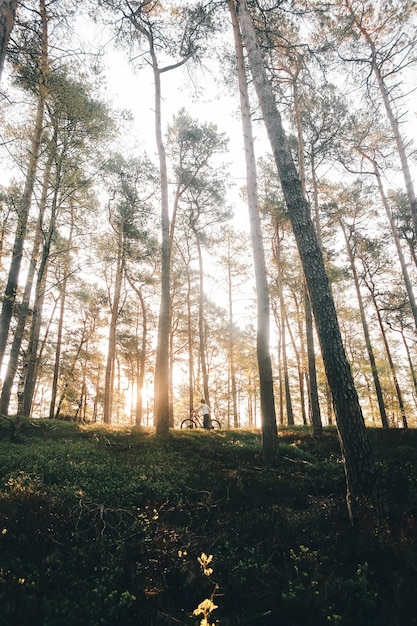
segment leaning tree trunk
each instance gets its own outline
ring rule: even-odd
[[[51,151],[47,161],[43,177],[42,191],[39,206],[39,218],[37,223],[30,261],[22,300],[20,304],[18,320],[14,333],[13,340],[10,351],[7,370],[2,389],[0,400],[0,414],[7,414],[11,396],[12,388],[18,367],[18,363],[25,330],[28,319],[30,301],[35,273],[39,257],[40,248],[42,237],[42,225],[44,218],[48,196],[52,166],[56,156],[56,151]],[[53,138],[56,140],[56,133]]]
[[[358,508],[370,498],[378,514],[380,510],[380,502],[374,458],[353,378],[344,348],[336,312],[323,257],[311,219],[285,133],[272,88],[266,72],[256,34],[245,0],[239,2],[238,17],[253,79],[280,179],[310,296],[327,377],[331,391],[336,416],[347,485],[347,504],[352,524],[357,517]]]
[[[269,293],[258,202],[256,165],[253,145],[254,141],[253,136],[246,74],[244,60],[242,43],[239,31],[234,0],[230,0],[229,5],[234,35],[240,97],[240,104],[246,165],[247,192],[254,265],[257,300],[257,355],[259,376],[263,441],[263,454],[266,465],[274,465],[278,458],[278,435],[276,417],[271,359],[269,348],[269,336],[270,318]]]
[[[417,200],[414,188],[413,181],[406,153],[406,149],[400,131],[400,124],[396,117],[394,116],[390,100],[389,101],[388,90],[385,85],[379,68],[375,68],[375,71],[387,114],[394,135],[399,156],[407,195],[410,205],[415,232],[417,233]]]
[[[29,308],[38,257],[41,241],[41,225],[37,223],[34,241],[23,296],[19,308],[19,313],[17,322],[10,351],[6,373],[1,391],[0,402],[0,414],[8,415],[8,413],[13,385],[18,368],[19,357],[29,314]],[[44,205],[41,199],[40,207],[41,219]]]
[[[24,190],[21,198],[12,256],[6,288],[4,293],[3,302],[0,318],[0,366],[3,362],[17,289],[29,214],[35,182],[40,150],[47,91],[48,65],[48,34],[47,27],[48,21],[45,4],[45,0],[41,0],[40,7],[42,26],[41,57],[39,71],[38,98],[35,125],[31,145],[29,162],[26,177]]]

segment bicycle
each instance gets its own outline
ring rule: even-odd
[[[181,423],[181,429],[190,429],[199,428],[203,429],[204,427],[198,416],[198,411],[192,411],[190,417],[185,419]],[[214,418],[210,418],[211,425],[210,430],[217,430],[221,429],[221,425],[219,421]]]

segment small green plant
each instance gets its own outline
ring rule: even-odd
[[[197,559],[203,570],[203,574],[208,577],[213,584],[213,589],[210,597],[203,600],[193,612],[193,615],[202,616],[200,623],[200,626],[215,626],[214,622],[210,623],[212,612],[219,607],[213,603],[214,598],[219,588],[219,584],[211,580],[211,576],[214,570],[210,566],[213,559],[213,555],[207,555],[204,553]]]
[[[306,601],[307,597],[311,599],[319,595],[319,586],[317,577],[320,561],[318,551],[312,550],[305,546],[299,545],[299,551],[290,550],[290,557],[292,564],[292,570],[289,574],[288,585],[288,591],[283,593],[283,598],[290,601],[298,600]]]

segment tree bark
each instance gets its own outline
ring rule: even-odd
[[[15,329],[7,366],[7,369],[2,388],[0,400],[0,414],[7,415],[14,381],[18,368],[19,357],[29,313],[29,308],[35,274],[41,242],[41,224],[45,208],[47,191],[49,182],[49,173],[47,168],[45,173],[42,197],[40,203],[40,218],[37,224],[32,250],[30,262],[22,300],[20,304],[17,324]]]
[[[315,318],[328,382],[331,389],[343,459],[347,486],[347,504],[352,524],[357,517],[358,508],[370,497],[377,513],[381,511],[374,458],[353,378],[343,345],[340,329],[321,250],[311,220],[308,207],[292,157],[272,88],[268,79],[253,24],[245,0],[238,3],[238,17],[256,91],[275,160],[305,276]]]
[[[233,27],[239,86],[241,114],[245,153],[248,205],[255,274],[255,279],[257,299],[257,355],[259,375],[264,460],[267,466],[276,464],[278,457],[278,436],[275,407],[272,367],[269,346],[270,320],[269,292],[258,202],[256,165],[253,145],[254,141],[253,137],[249,99],[242,43],[236,12],[234,0],[229,0],[229,7]]]
[[[308,374],[308,389],[310,409],[310,414],[314,437],[318,439],[322,438],[323,432],[318,390],[316,360],[313,325],[313,320],[310,300],[307,287],[304,280],[304,289],[303,287],[306,334]],[[293,94],[295,115],[297,128],[298,150],[300,177],[301,186],[304,198],[306,198],[305,177],[304,141],[303,136],[302,121],[297,82],[298,74],[293,79]],[[311,150],[311,175],[313,187],[314,211],[314,221],[316,234],[320,248],[323,249],[321,235],[316,174],[314,155],[314,150]]]
[[[14,305],[18,283],[29,214],[35,182],[40,150],[47,93],[48,65],[48,19],[44,0],[40,0],[40,9],[42,24],[41,54],[36,118],[31,145],[29,160],[24,189],[20,203],[18,219],[12,256],[6,288],[4,293],[3,302],[0,318],[0,364],[3,362]]]
[[[170,335],[171,305],[170,298],[170,234],[167,167],[165,149],[162,136],[161,117],[161,75],[152,43],[151,52],[155,84],[155,133],[160,166],[161,212],[161,293],[158,327],[158,336],[155,369],[154,390],[154,417],[156,421],[156,435],[161,438],[167,438],[169,431],[169,422],[170,414],[169,405]]]

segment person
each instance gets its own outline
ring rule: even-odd
[[[203,425],[204,429],[211,429],[210,408],[205,399],[203,397],[200,402],[201,402],[200,406],[200,410],[203,416]]]

